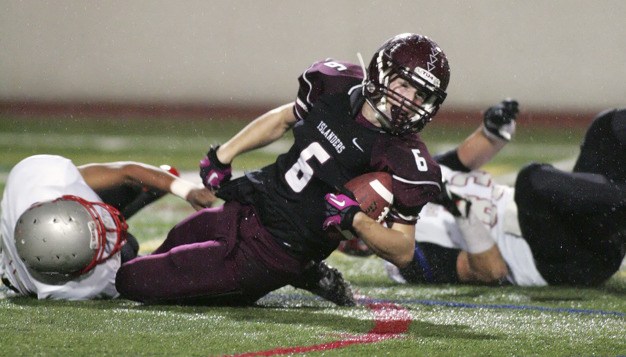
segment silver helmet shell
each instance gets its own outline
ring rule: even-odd
[[[14,233],[15,245],[19,256],[29,270],[40,274],[55,275],[79,274],[84,273],[109,257],[121,247],[126,225],[123,220],[113,220],[116,227],[112,229],[105,227],[99,212],[95,209],[94,204],[73,196],[65,196],[59,199],[34,205],[22,214],[18,220]],[[107,231],[118,231],[118,241],[113,249],[107,257],[103,258],[105,248],[107,244]],[[114,208],[98,203],[94,203],[112,209],[119,214]]]

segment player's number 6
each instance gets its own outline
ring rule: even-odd
[[[320,164],[324,163],[331,157],[318,142],[314,142],[302,151],[297,161],[285,174],[285,179],[293,191],[297,193],[301,192],[307,185],[313,175],[313,169],[307,161],[314,157]]]

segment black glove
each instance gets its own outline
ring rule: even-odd
[[[504,100],[498,104],[489,108],[485,113],[483,118],[484,126],[484,133],[489,137],[506,141],[510,141],[515,132],[516,122],[516,116],[519,112],[518,107],[518,102],[510,98]]]
[[[450,191],[446,182],[443,182],[443,188],[440,194],[434,202],[432,202],[442,206],[452,214],[453,216],[467,218],[471,207],[471,202],[468,200]]]
[[[200,176],[205,187],[209,188],[213,190],[217,190],[223,182],[229,181],[232,176],[232,169],[230,164],[224,164],[219,161],[216,153],[219,146],[215,147],[211,147],[205,157],[201,160],[199,165],[200,169]]]

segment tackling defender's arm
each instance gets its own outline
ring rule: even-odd
[[[491,160],[507,143],[506,141],[494,139],[487,136],[481,126],[477,129],[457,147],[457,152],[458,158],[463,165],[470,170],[478,169]]]
[[[455,220],[461,233],[459,243],[463,249],[457,257],[457,274],[461,282],[475,282],[490,283],[497,282],[505,278],[509,273],[507,265],[503,258],[497,245],[489,230],[478,216],[474,206],[469,206],[463,201],[457,202],[459,215],[455,216]]]
[[[515,100],[507,99],[487,109],[483,117],[483,123],[467,138],[455,149],[442,155],[438,156],[437,161],[449,167],[454,170],[467,172],[473,170],[478,169],[491,160],[511,139],[515,132],[516,124],[516,116],[518,112],[518,104]]]
[[[456,267],[459,280],[463,282],[496,283],[507,277],[508,272],[508,268],[496,244],[495,245],[485,251],[480,253],[470,253],[462,250],[458,255]]]
[[[215,202],[216,198],[209,190],[185,180],[177,177],[159,168],[146,164],[135,162],[112,162],[114,163],[90,164],[79,166],[78,168],[86,183],[95,191],[110,189],[125,185],[144,187],[174,194],[186,200],[196,209],[209,207]]]

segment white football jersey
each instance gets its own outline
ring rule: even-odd
[[[441,166],[443,178],[446,182],[450,191],[469,200],[471,204],[471,209],[490,232],[508,266],[510,274],[507,278],[512,284],[523,286],[540,286],[548,284],[537,270],[530,248],[527,243],[521,236],[517,216],[517,210],[514,200],[514,189],[508,186],[496,184],[491,175],[483,171],[474,171],[466,173],[453,171],[445,166]],[[439,205],[429,203],[421,210],[420,219],[416,225],[416,242],[429,242],[449,248],[467,250],[466,244],[452,214]]]
[[[29,272],[17,254],[14,239],[14,228],[19,217],[34,203],[52,200],[65,195],[74,195],[92,202],[101,202],[100,198],[86,183],[75,165],[69,160],[60,156],[46,155],[36,155],[24,159],[13,168],[8,176],[1,204],[0,230],[2,245],[0,252],[0,272],[21,294],[28,295],[34,294],[40,299],[81,300],[103,298],[113,298],[119,295],[115,287],[115,275],[121,264],[121,257],[119,252],[87,273],[69,281],[56,284],[49,284],[36,280]],[[110,244],[115,242],[113,235],[106,235]]]

